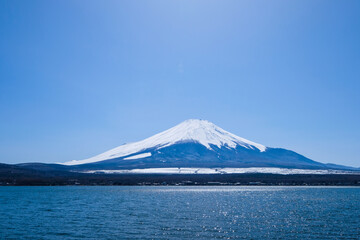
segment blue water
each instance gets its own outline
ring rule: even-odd
[[[320,187],[134,187],[68,187],[0,187],[0,239],[190,239],[360,239],[360,188]]]

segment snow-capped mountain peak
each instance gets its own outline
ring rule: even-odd
[[[151,138],[162,141],[165,143],[163,147],[171,145],[175,143],[180,142],[192,141],[197,142],[203,145],[209,149],[212,149],[210,145],[215,145],[219,148],[226,145],[231,148],[235,148],[237,144],[247,148],[256,148],[261,151],[265,151],[266,147],[260,144],[255,143],[245,139],[237,136],[226,131],[212,123],[206,120],[194,119],[189,119],[168,130],[153,136]]]
[[[231,133],[226,131],[212,123],[206,120],[190,119],[179,124],[174,127],[138,142],[125,144],[115,148],[91,158],[83,160],[76,160],[64,163],[66,165],[74,165],[97,162],[105,160],[123,157],[143,151],[147,149],[159,149],[170,146],[177,143],[188,142],[195,142],[201,144],[212,151],[215,146],[219,148],[223,147],[234,148],[239,145],[245,148],[250,149],[258,150],[263,153],[266,149],[266,147],[262,145],[237,136]],[[151,156],[151,154],[147,152],[147,156]]]

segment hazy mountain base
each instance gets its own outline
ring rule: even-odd
[[[235,148],[218,147],[211,144],[212,151],[199,143],[191,142],[180,143],[159,149],[155,148],[151,149],[146,149],[140,152],[122,157],[93,163],[70,166],[73,171],[95,170],[111,170],[132,169],[155,168],[172,168],[176,167],[191,168],[236,168],[259,167],[273,167],[284,168],[307,169],[328,169],[351,170],[357,170],[354,168],[337,165],[332,165],[320,163],[307,158],[295,152],[289,150],[278,148],[268,148],[263,152],[256,149],[249,149],[239,146]],[[126,158],[145,153],[151,153],[151,156],[143,158],[126,160]]]
[[[107,174],[99,173],[95,174],[81,173],[85,171],[108,170],[120,170],[158,168],[241,168],[258,167],[300,169],[312,169],[360,170],[353,168],[336,165],[329,165],[313,161],[301,155],[289,150],[276,148],[267,148],[264,152],[254,149],[249,149],[239,146],[235,148],[218,147],[211,144],[212,150],[200,144],[193,142],[185,142],[162,148],[146,149],[135,154],[93,163],[69,166],[58,164],[28,163],[14,165],[0,164],[0,185],[148,185],[156,185],[161,184],[180,185],[184,184],[193,185],[209,185],[218,184],[241,185],[257,184],[278,185],[358,185],[360,181],[360,175],[348,174],[337,175],[327,174],[321,175],[305,174],[295,174],[285,175],[261,173],[225,174],[139,174]],[[127,160],[134,155],[142,154],[151,152],[149,157]]]

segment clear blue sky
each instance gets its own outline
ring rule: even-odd
[[[320,162],[329,162],[360,167],[360,1],[356,0],[246,1],[168,1],[35,1],[1,0],[0,8],[0,162],[7,163],[33,162],[58,162],[87,158],[124,143],[143,139],[190,118],[206,119],[237,135],[268,146],[291,149]]]

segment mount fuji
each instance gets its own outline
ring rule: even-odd
[[[241,169],[245,168],[280,169],[304,169],[320,171],[325,170],[350,170],[353,168],[337,165],[320,163],[305,157],[293,151],[280,148],[271,148],[248,140],[235,135],[225,130],[206,120],[190,119],[179,124],[174,127],[138,142],[125,144],[88,159],[70,161],[61,164],[75,171],[81,171],[94,172],[98,171],[129,172],[136,170],[141,172],[145,172],[150,169],[148,172],[171,172],[175,169],[195,169],[195,173],[201,172],[201,169],[207,169],[213,171],[219,169]]]

